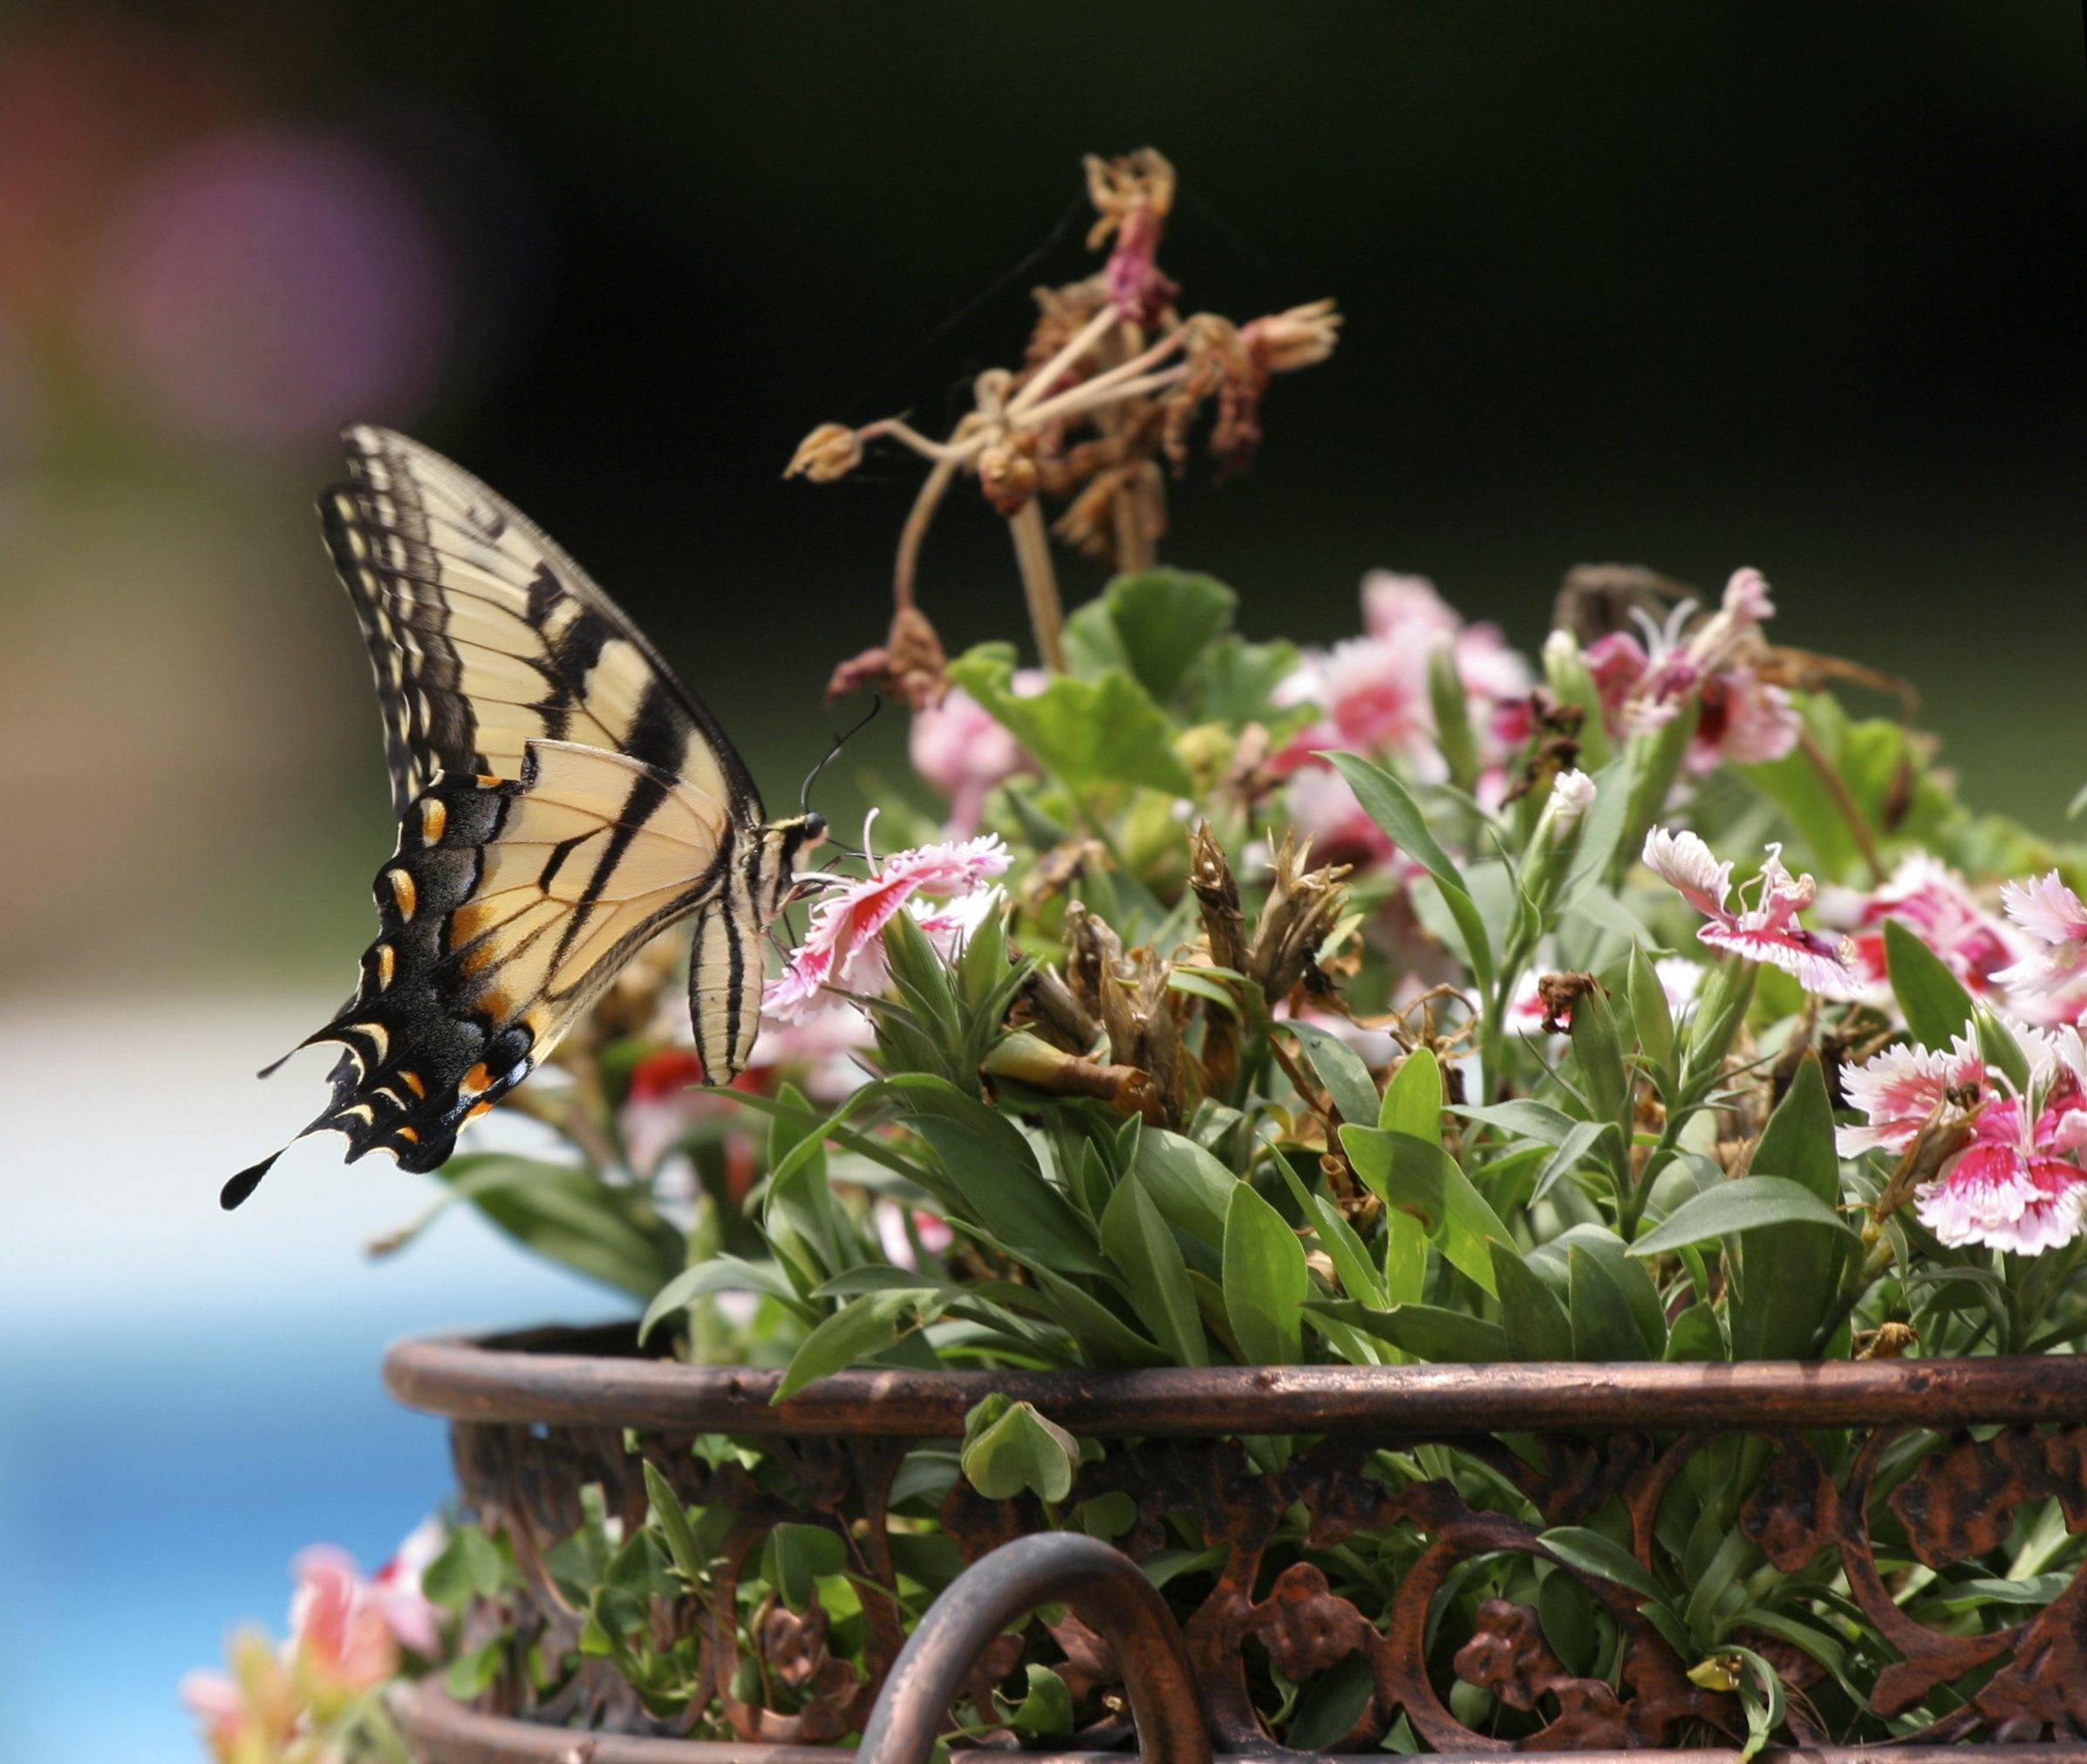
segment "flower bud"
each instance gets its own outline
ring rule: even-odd
[[[1542,662],[1546,684],[1559,704],[1577,707],[1582,714],[1576,735],[1586,766],[1599,773],[1610,758],[1600,694],[1573,634],[1562,629],[1552,632],[1543,645]]]
[[[1583,771],[1572,770],[1561,773],[1552,784],[1524,852],[1520,879],[1520,890],[1540,918],[1551,909],[1579,850],[1583,821],[1594,800],[1597,787]]]
[[[849,473],[862,460],[862,444],[856,430],[838,423],[826,423],[814,429],[800,444],[782,474],[787,478],[802,475],[815,482],[830,482]]]
[[[1442,641],[1429,657],[1428,682],[1437,743],[1453,782],[1461,789],[1470,791],[1478,775],[1477,744],[1470,719],[1469,701],[1452,644]]]

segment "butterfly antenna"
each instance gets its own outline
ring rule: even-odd
[[[870,707],[858,721],[844,732],[835,736],[829,751],[807,775],[801,791],[800,811],[808,813],[810,793],[817,779],[847,744],[877,716],[883,708],[883,701],[881,694],[873,694]]]

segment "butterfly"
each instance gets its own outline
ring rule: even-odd
[[[697,1052],[710,1082],[726,1083],[747,1065],[759,1025],[764,935],[798,892],[797,862],[827,837],[818,813],[768,821],[754,781],[724,732],[634,624],[560,547],[506,501],[443,456],[394,432],[358,426],[344,433],[350,478],[319,503],[326,547],[356,610],[375,671],[399,837],[373,887],[380,930],[363,956],[354,998],[300,1045],[338,1044],[330,1104],[297,1138],[333,1130],[347,1138],[349,1161],[381,1149],[410,1171],[433,1170],[453,1152],[460,1129],[528,1078],[636,951],[670,925],[693,917],[688,1000]],[[220,1196],[228,1209],[247,1199],[282,1150],[232,1177]]]

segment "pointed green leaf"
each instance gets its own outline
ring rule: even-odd
[[[1432,1049],[1422,1045],[1404,1058],[1388,1081],[1375,1123],[1380,1128],[1439,1144],[1441,1141],[1444,1090],[1439,1063]]]
[[[1603,1261],[1583,1246],[1575,1245],[1569,1250],[1570,1317],[1574,1359],[1585,1362],[1637,1361],[1647,1358],[1647,1345],[1633,1317],[1623,1288]]]
[[[1352,1301],[1313,1301],[1306,1305],[1306,1315],[1318,1325],[1329,1321],[1374,1335],[1424,1361],[1484,1364],[1506,1359],[1506,1336],[1499,1325],[1444,1308],[1410,1303],[1380,1311]]]
[[[1565,1312],[1544,1281],[1506,1244],[1495,1241],[1490,1247],[1509,1358],[1521,1361],[1571,1361],[1574,1357],[1573,1331]]]
[[[917,1291],[888,1291],[868,1293],[853,1299],[813,1330],[796,1350],[772,1401],[779,1403],[816,1379],[859,1364],[891,1346],[921,1321],[924,1306],[932,1304],[931,1295]]]
[[[1292,1365],[1302,1359],[1300,1309],[1312,1288],[1302,1244],[1281,1216],[1245,1182],[1235,1185],[1228,1210],[1223,1245],[1223,1290],[1225,1311],[1233,1334],[1249,1362],[1260,1365]]]
[[[1364,809],[1400,849],[1422,865],[1429,872],[1463,938],[1471,965],[1482,986],[1490,987],[1495,975],[1495,960],[1489,936],[1463,872],[1435,838],[1420,809],[1405,787],[1384,769],[1354,753],[1331,753],[1327,756],[1349,784]]]
[[[1457,1165],[1438,1144],[1402,1134],[1347,1125],[1340,1130],[1341,1144],[1359,1177],[1392,1209],[1415,1215],[1445,1258],[1490,1293],[1495,1289],[1488,1239],[1510,1240],[1511,1235]]]
[[[1101,1244],[1121,1277],[1131,1307],[1162,1346],[1175,1355],[1178,1363],[1198,1367],[1209,1360],[1200,1315],[1183,1258],[1170,1227],[1148,1194],[1144,1182],[1134,1170],[1120,1182],[1101,1221]]]

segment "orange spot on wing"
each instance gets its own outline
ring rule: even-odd
[[[419,1100],[426,1097],[426,1088],[423,1081],[418,1073],[407,1069],[401,1069],[398,1074],[399,1080]]]
[[[447,810],[446,803],[440,800],[430,798],[421,803],[421,834],[424,844],[432,845],[439,843],[447,828]]]
[[[471,1107],[467,1112],[464,1117],[466,1120],[475,1119],[490,1111],[494,1106],[494,1101],[488,1099],[481,1100]]]
[[[488,1088],[491,1082],[489,1070],[485,1063],[481,1062],[474,1065],[462,1079],[461,1086],[465,1091],[477,1092]]]
[[[388,988],[392,983],[396,967],[395,952],[389,944],[380,945],[378,950],[377,967],[379,989]]]
[[[418,1144],[420,1137],[416,1129],[410,1127],[401,1127],[396,1130],[396,1137],[406,1141],[410,1143]]]
[[[386,872],[386,878],[392,891],[394,903],[403,921],[410,921],[417,905],[417,887],[411,874],[402,868],[393,868]]]
[[[457,908],[451,913],[447,923],[448,944],[453,950],[468,943],[483,930],[494,916],[494,909],[485,902],[468,902]]]

